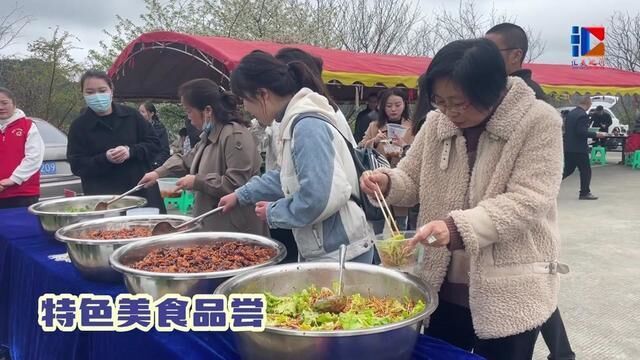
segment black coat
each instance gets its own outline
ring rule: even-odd
[[[152,126],[134,109],[113,103],[113,114],[103,117],[99,116],[92,110],[88,108],[77,118],[71,124],[68,136],[67,155],[73,174],[81,178],[84,195],[95,195],[120,194],[135,186],[146,172],[152,170],[152,162],[160,148],[159,140]],[[160,208],[161,212],[166,212],[157,185],[134,194],[145,197],[148,201],[148,206]],[[121,145],[130,147],[130,158],[121,164],[113,164],[107,160],[106,151]]]
[[[604,112],[601,114],[596,113],[598,112],[594,112],[591,117],[592,125],[592,127],[596,127],[601,129],[600,130],[604,132],[608,132],[609,128],[612,124],[612,119],[610,115],[608,113]]]
[[[186,118],[185,121],[185,127],[187,130],[187,132],[190,142],[191,149],[193,149],[200,139],[200,135],[202,131],[197,129],[195,126],[193,126],[188,118]]]
[[[373,118],[370,116],[371,112],[375,112],[374,110],[370,110],[367,106],[367,108],[361,111],[357,116],[355,126],[355,131],[354,136],[356,143],[360,143],[362,140]]]
[[[165,127],[160,120],[152,120],[151,124],[158,137],[160,144],[160,150],[155,157],[152,162],[152,168],[154,169],[162,165],[170,156],[170,151],[168,133]]]
[[[546,96],[543,90],[538,83],[535,82],[532,78],[532,71],[528,69],[520,69],[509,75],[519,77],[524,80],[527,85],[535,92],[536,99],[546,101]]]
[[[564,144],[564,151],[571,153],[589,153],[589,147],[587,141],[588,138],[595,138],[597,133],[589,132],[589,125],[590,121],[587,113],[582,107],[576,107],[567,114],[565,121]]]

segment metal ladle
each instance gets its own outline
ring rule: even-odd
[[[152,232],[152,236],[164,235],[175,232],[190,225],[198,222],[207,217],[223,210],[223,207],[217,207],[194,218],[179,225],[175,227],[168,222],[164,221],[158,223],[153,227]]]
[[[319,299],[312,305],[313,309],[319,312],[340,313],[344,310],[347,304],[347,300],[343,294],[343,280],[344,268],[346,257],[346,245],[342,244],[339,249],[339,281],[338,290],[337,294],[323,299]]]
[[[144,184],[140,184],[122,194],[108,201],[107,202],[103,201],[98,202],[95,206],[94,211],[103,211],[108,209],[108,206],[117,201],[130,194],[140,190],[144,187]]]

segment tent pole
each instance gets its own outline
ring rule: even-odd
[[[355,106],[357,110],[360,106],[360,100],[359,87],[357,84],[355,87]]]

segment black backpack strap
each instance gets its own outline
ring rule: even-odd
[[[314,112],[307,112],[296,115],[296,117],[293,121],[291,127],[291,134],[293,137],[293,132],[295,127],[299,121],[305,118],[311,117],[316,118],[325,122],[332,127],[339,133],[346,143],[351,153],[353,154],[354,147],[350,141],[346,137],[329,118],[322,114]]]

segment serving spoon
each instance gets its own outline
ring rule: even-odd
[[[319,299],[312,305],[313,309],[319,312],[340,313],[344,310],[347,304],[347,300],[343,294],[343,280],[344,268],[346,257],[346,245],[342,244],[339,249],[339,281],[337,294],[323,299]]]
[[[117,201],[130,194],[140,190],[144,187],[144,184],[140,184],[122,194],[108,201],[107,202],[103,201],[98,202],[95,206],[94,211],[103,211],[108,209],[108,206]]]
[[[175,227],[168,222],[164,221],[158,223],[153,227],[152,232],[152,236],[164,235],[166,234],[173,233],[192,224],[196,223],[207,217],[223,210],[223,207],[217,207],[194,218],[179,225]]]

